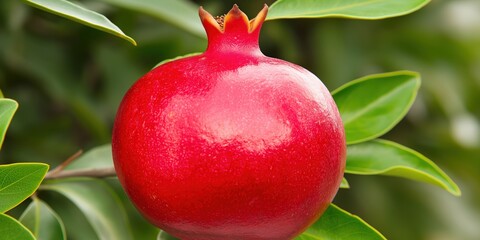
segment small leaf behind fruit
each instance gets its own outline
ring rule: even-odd
[[[5,99],[0,97],[0,149],[1,149],[5,136],[7,130],[16,111],[18,107],[18,103],[16,101],[9,99]]]
[[[378,139],[363,143],[348,146],[347,156],[346,173],[365,175],[370,175],[377,174],[401,177],[429,183],[436,185],[446,190],[456,196],[460,196],[461,192],[457,185],[437,166],[430,160],[421,154],[411,149],[393,142]]]
[[[140,12],[157,18],[166,21],[191,33],[201,37],[207,37],[198,16],[198,7],[189,1],[183,0],[144,0],[140,1],[136,0],[101,0],[113,5]]]
[[[170,235],[166,232],[162,230],[161,230],[158,235],[157,238],[157,240],[178,240],[178,239]]]
[[[17,164],[0,165],[0,214],[13,208],[22,202],[27,198],[32,195],[39,186],[48,170],[49,166],[47,164],[39,163],[15,163]]]
[[[340,188],[342,188],[346,189],[350,188],[349,184],[347,180],[348,179],[343,178],[341,183]]]
[[[29,230],[19,222],[13,218],[7,215],[3,214],[0,213],[0,233],[1,239],[12,240],[35,240],[35,238]]]
[[[47,190],[54,191],[63,195],[76,205],[83,213],[90,223],[100,240],[108,240],[112,239],[119,240],[128,240],[133,239],[133,237],[124,207],[119,198],[109,186],[103,181],[95,179],[71,179],[51,181],[46,184],[42,185],[42,190]]]
[[[55,240],[66,240],[66,235],[65,228],[62,221],[56,213],[44,202],[37,198],[34,198],[30,205],[29,205],[20,218],[20,222],[29,229],[34,235],[37,239],[42,240],[54,239]]]
[[[192,53],[184,55],[169,59],[164,60],[159,63],[152,68],[155,68],[163,64],[176,60],[188,57],[196,56],[201,54],[203,53],[198,52],[196,53]]]
[[[137,44],[134,39],[124,34],[121,29],[120,29],[108,19],[104,16],[96,12],[87,9],[78,5],[65,0],[24,0],[29,4],[37,8],[69,19],[99,30],[112,34],[116,36],[124,39],[135,45]]]
[[[360,240],[379,240],[386,239],[383,235],[357,216],[351,214],[331,203],[330,205],[320,219],[307,229],[306,231],[296,238],[296,240],[353,240],[351,239]]]
[[[394,17],[404,15],[415,11],[421,8],[431,1],[429,0],[341,0],[322,1],[314,0],[277,0],[270,8],[267,20],[293,18],[323,18],[327,17],[342,18],[365,19],[370,20]]]
[[[373,139],[382,135],[394,127],[407,113],[414,101],[420,85],[420,78],[418,73],[406,71],[395,72],[371,75],[352,81],[331,92],[337,105],[342,118],[345,129],[347,144],[353,144]]]

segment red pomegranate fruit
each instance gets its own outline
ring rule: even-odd
[[[120,182],[136,207],[150,222],[174,236],[183,240],[275,239],[282,240],[292,239],[318,219],[331,202],[339,187],[345,167],[346,145],[343,126],[336,106],[329,92],[318,78],[304,68],[285,61],[264,56],[258,46],[260,29],[267,13],[267,6],[251,21],[236,5],[224,17],[214,18],[200,7],[200,17],[208,37],[208,47],[203,54],[182,58],[158,66],[138,80],[126,94],[119,108],[114,125],[112,147],[115,167]]]

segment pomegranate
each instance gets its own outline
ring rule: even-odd
[[[120,182],[136,207],[150,222],[174,236],[183,240],[272,239],[286,240],[294,238],[319,218],[332,200],[339,187],[345,167],[346,145],[343,126],[336,106],[329,92],[317,77],[300,66],[281,60],[264,56],[259,48],[258,41],[260,30],[268,10],[267,5],[252,21],[235,5],[225,16],[214,18],[200,7],[200,17],[208,37],[208,47],[203,54],[182,58],[158,66],[139,79],[126,94],[118,110],[113,131],[112,149],[115,167]]]

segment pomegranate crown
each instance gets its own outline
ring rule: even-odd
[[[199,9],[199,15],[208,37],[208,45],[207,52],[210,49],[224,49],[234,50],[234,47],[242,46],[242,49],[249,48],[258,49],[258,40],[261,27],[266,17],[268,11],[268,7],[265,3],[263,8],[254,19],[249,20],[247,15],[241,11],[237,5],[235,4],[231,10],[227,14],[215,18],[201,7]]]

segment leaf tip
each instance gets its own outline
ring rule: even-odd
[[[126,35],[124,35],[124,38],[136,47],[137,45],[138,47],[137,43],[133,38]]]
[[[447,189],[448,193],[449,192],[456,197],[460,197],[462,194],[461,190],[458,186],[457,184],[452,181],[452,188]]]

